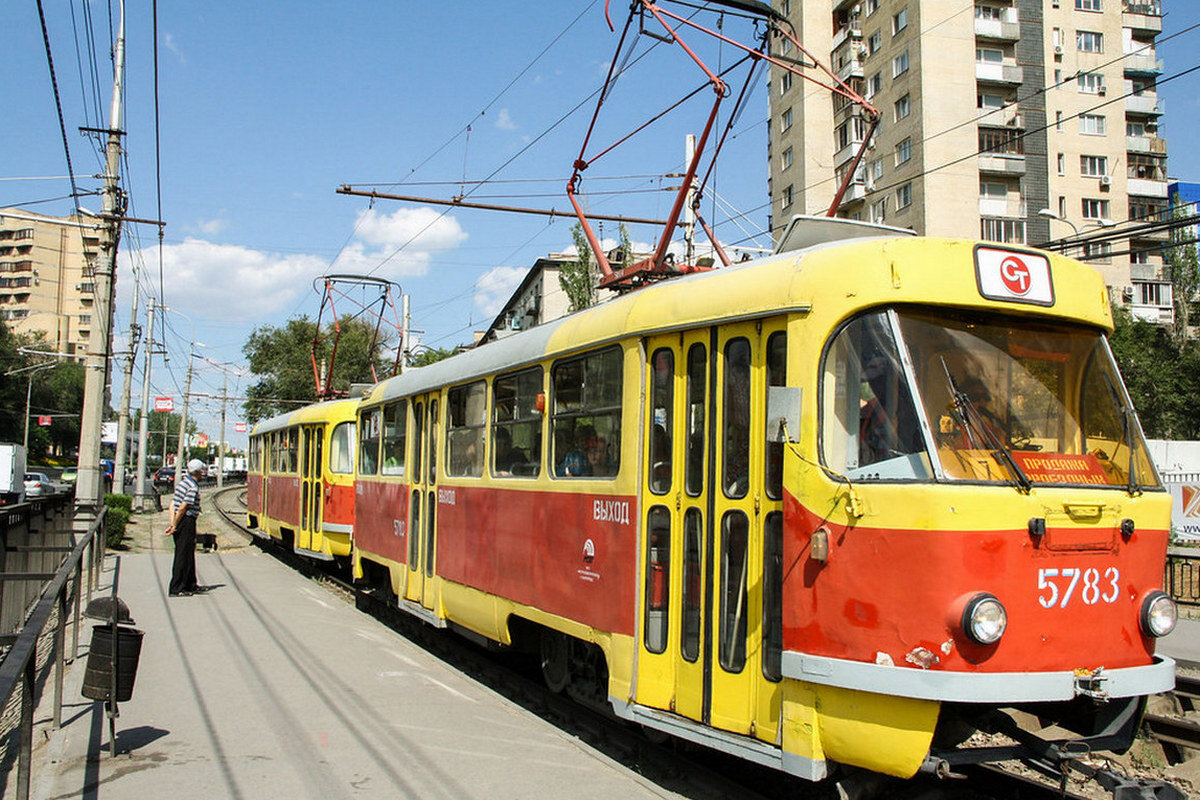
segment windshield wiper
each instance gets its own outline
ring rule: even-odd
[[[976,438],[972,431],[982,435],[988,449],[1000,455],[1000,459],[1008,469],[1022,491],[1028,493],[1032,488],[1032,483],[1012,455],[1011,451],[999,438],[966,393],[960,389],[945,361],[942,357],[941,362],[947,378],[956,412],[963,423],[972,444],[976,445]]]
[[[1123,431],[1122,435],[1129,450],[1129,459],[1127,469],[1127,490],[1130,495],[1140,494],[1141,489],[1137,474],[1137,465],[1134,442],[1134,409],[1126,403],[1117,389],[1108,373],[1104,372],[1105,383],[1111,398],[1120,411],[1122,418]]]

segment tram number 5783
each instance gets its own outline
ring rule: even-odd
[[[1077,568],[1044,568],[1038,570],[1039,604],[1048,609],[1055,607],[1065,608],[1075,596],[1086,605],[1092,605],[1099,602],[1114,603],[1120,595],[1120,571],[1115,567],[1108,567],[1102,571],[1096,568],[1081,569]]]

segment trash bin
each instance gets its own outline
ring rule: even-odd
[[[93,700],[110,701],[113,633],[111,624],[94,626],[82,689],[83,696]],[[117,702],[124,702],[131,699],[144,634],[142,630],[118,625]]]

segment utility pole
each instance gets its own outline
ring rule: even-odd
[[[125,203],[119,184],[122,125],[122,97],[125,59],[125,5],[120,1],[118,32],[114,50],[114,72],[106,155],[105,187],[103,191],[102,216],[107,222],[102,239],[103,256],[95,272],[95,288],[92,327],[85,364],[85,378],[79,449],[75,528],[85,530],[98,513],[101,501],[102,477],[100,469],[101,432],[111,339],[113,300],[116,272],[116,258]]]
[[[694,208],[695,194],[695,186],[694,181],[688,188],[684,204],[684,212],[683,233],[685,248],[684,263],[691,265],[695,263],[695,212]],[[685,140],[685,164],[691,164],[695,153],[695,134],[687,134]]]
[[[410,313],[410,295],[406,293],[402,295],[402,328],[401,341],[400,345],[402,349],[399,369],[402,374],[407,367],[410,354],[410,326],[411,322]]]
[[[186,428],[190,395],[190,386],[193,372],[194,350],[189,353],[188,370],[186,376],[183,403],[183,409],[179,427],[177,451],[175,470],[175,485],[178,486],[182,475],[185,447],[184,440]]]
[[[217,488],[223,488],[225,449],[226,421],[227,387],[227,374],[223,373],[222,398],[220,436],[218,447],[218,455]]]
[[[137,322],[139,288],[138,267],[134,261],[132,303],[130,318],[128,349],[125,360],[123,385],[118,418],[118,435],[114,463],[114,492],[124,493],[125,483],[125,468],[128,448],[127,444],[130,412],[132,377],[134,364],[136,357],[136,349],[140,335]]]
[[[136,499],[139,509],[143,511],[148,510],[149,505],[146,501],[146,465],[148,441],[149,407],[150,378],[153,348],[154,297],[150,295],[148,299],[146,331],[146,340],[141,408],[139,424],[138,453],[136,490]]]

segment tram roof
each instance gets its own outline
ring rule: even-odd
[[[259,435],[282,429],[305,422],[333,420],[338,421],[354,419],[354,413],[360,398],[342,398],[317,403],[279,414],[259,422],[252,430],[251,435]]]
[[[873,235],[863,229],[856,238],[835,240],[816,238],[806,246],[724,268],[667,280],[601,304],[380,382],[366,396],[366,402],[381,402],[532,365],[549,357],[560,357],[633,337],[792,313],[808,313],[819,305],[824,313],[844,316],[868,306],[899,303],[951,306],[987,306],[1006,313],[1070,319],[1111,330],[1111,314],[1103,281],[1094,267],[1053,254],[1035,251],[1053,264],[1056,285],[1064,287],[1052,309],[980,298],[976,282],[973,254],[977,241],[918,237],[881,228]],[[1029,248],[1015,247],[1016,252],[1032,252]]]

